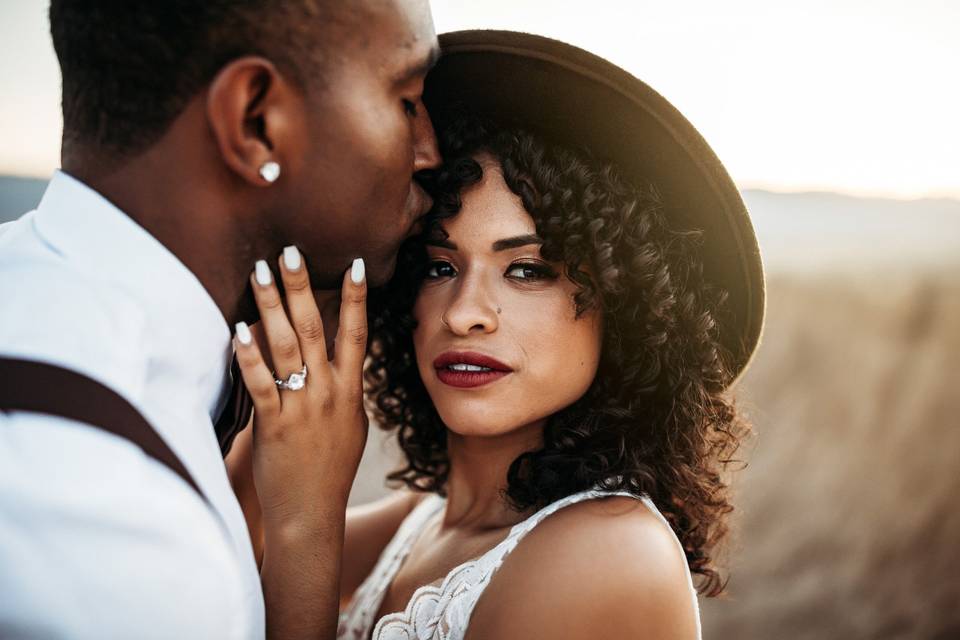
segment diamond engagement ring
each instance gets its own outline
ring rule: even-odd
[[[275,377],[274,380],[278,388],[294,391],[300,390],[304,388],[307,375],[307,367],[305,363],[301,371],[292,374],[285,380],[280,380]]]

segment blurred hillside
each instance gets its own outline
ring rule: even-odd
[[[885,266],[895,267],[899,265],[940,269],[945,262],[960,262],[960,200],[924,199],[909,201],[854,197],[831,193],[777,193],[760,190],[744,190],[743,196],[754,222],[768,272],[859,271]],[[46,184],[45,180],[0,175],[0,223],[14,219],[36,206],[42,195]]]
[[[939,270],[947,263],[960,264],[960,200],[939,199],[899,200],[854,197],[830,193],[775,193],[757,190],[745,190],[743,196],[754,222],[767,271],[856,273],[881,268],[899,269],[926,268]]]
[[[724,598],[703,601],[704,637],[745,640],[794,639],[932,639],[960,638],[960,424],[960,202],[948,200],[899,201],[857,198],[824,193],[794,194],[748,191],[743,194],[754,219],[768,271],[768,321],[758,357],[737,391],[741,405],[754,422],[755,436],[741,449],[748,468],[736,475],[735,535],[729,550],[730,583]],[[350,501],[356,505],[384,494],[383,475],[397,458],[392,439],[374,429]],[[18,216],[38,201],[44,183],[0,179],[0,221]]]
[[[45,189],[46,181],[32,178],[26,178],[10,176],[0,176],[0,223],[15,219],[24,213],[36,207]]]

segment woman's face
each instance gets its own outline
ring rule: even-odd
[[[578,288],[563,275],[562,265],[542,260],[535,225],[519,198],[505,184],[499,164],[487,156],[477,158],[483,168],[483,180],[462,192],[462,211],[441,223],[449,237],[440,244],[427,246],[431,263],[413,309],[418,323],[414,338],[418,369],[437,411],[448,428],[463,436],[491,436],[506,433],[542,420],[575,402],[587,391],[596,374],[601,348],[600,311],[589,310],[576,319],[573,298]]]

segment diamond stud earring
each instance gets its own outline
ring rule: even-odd
[[[269,183],[272,183],[276,181],[280,174],[280,165],[274,161],[267,161],[260,167],[259,172],[260,176]]]

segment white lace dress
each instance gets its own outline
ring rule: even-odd
[[[514,526],[503,541],[479,557],[459,565],[450,571],[439,586],[426,585],[416,590],[404,611],[387,614],[378,620],[374,619],[381,606],[387,590],[415,541],[431,517],[444,508],[446,500],[435,494],[427,497],[405,518],[394,537],[383,551],[374,569],[358,589],[350,605],[340,616],[337,638],[344,640],[368,640],[373,629],[372,640],[463,640],[472,611],[495,572],[524,536],[545,518],[560,509],[574,503],[603,496],[620,495],[635,497],[628,493],[589,490],[565,497],[551,504]],[[697,596],[688,569],[687,580],[696,616],[697,638],[701,637]],[[644,496],[641,500],[663,523],[668,523],[650,500]]]

